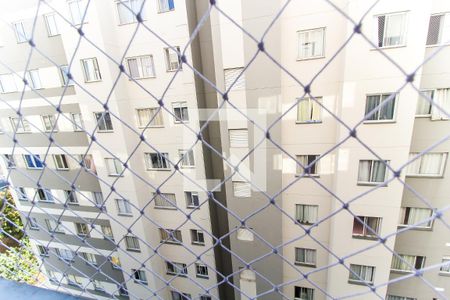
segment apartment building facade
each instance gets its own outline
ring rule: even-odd
[[[342,13],[326,2],[294,1],[281,13],[282,1],[219,1],[220,12],[214,8],[191,43],[190,37],[209,4],[205,1],[146,1],[138,18],[129,11],[140,12],[141,1],[90,1],[86,16],[83,12],[87,1],[52,1],[40,8],[32,40],[36,46],[25,75],[30,23],[37,13],[35,8],[24,13],[22,5],[8,8],[2,51],[4,65],[0,77],[3,169],[9,177],[19,209],[28,214],[29,231],[36,253],[40,253],[45,271],[55,284],[76,293],[86,289],[93,298],[147,298],[156,293],[163,299],[252,299],[323,299],[369,292],[356,299],[439,299],[438,293],[449,296],[449,267],[427,269],[422,277],[438,288],[434,291],[416,276],[386,286],[386,282],[450,259],[448,229],[439,218],[432,223],[433,209],[445,208],[448,202],[448,140],[428,150],[447,135],[450,127],[447,115],[420,97],[407,81],[407,75],[415,70],[413,84],[450,112],[448,46],[420,68],[420,64],[450,38],[450,7],[446,1],[381,1],[366,13],[368,7],[357,1],[337,1]],[[198,142],[197,133],[211,112],[220,107],[218,122],[213,121],[201,135],[216,152]],[[396,175],[392,173],[423,150],[427,152]],[[183,59],[218,88],[219,93],[183,62]],[[361,26],[353,25],[343,14],[358,22],[365,14]],[[22,77],[33,88],[23,87]],[[448,212],[440,218],[448,223]],[[182,60],[173,49],[185,54]],[[388,237],[381,245],[378,237]]]

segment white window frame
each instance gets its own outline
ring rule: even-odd
[[[21,201],[28,201],[28,197],[26,191],[24,187],[17,187],[16,189],[16,193],[18,197],[18,200]]]
[[[366,97],[365,101],[364,118],[364,124],[379,123],[392,123],[396,122],[397,108],[398,99],[399,95],[396,93],[377,93],[375,94],[367,94]],[[366,119],[366,115],[372,111],[367,112],[367,108],[369,97],[373,97],[377,96],[379,97],[377,106],[384,102],[387,99],[393,95],[394,94],[395,94],[391,100],[383,106],[382,107],[378,107],[375,112],[370,116],[373,117],[377,117],[374,119]],[[381,114],[380,115],[381,111],[389,105],[389,103],[393,103],[393,108],[392,119],[382,119],[380,118]]]
[[[89,237],[90,235],[89,227],[88,224],[84,223],[82,223],[76,222],[75,225],[76,232],[79,237]]]
[[[208,279],[209,277],[209,272],[208,267],[206,264],[200,263],[195,263],[195,269],[196,277],[199,278]]]
[[[38,250],[39,256],[44,257],[49,257],[49,251],[48,247],[41,245],[36,245],[36,246]]]
[[[10,121],[13,131],[15,131],[17,133],[31,133],[31,127],[29,122],[25,117],[19,118],[14,117],[10,117]]]
[[[56,169],[59,170],[69,170],[69,164],[67,160],[67,158],[65,154],[53,154],[53,157]]]
[[[403,259],[404,261],[401,260],[401,259],[394,255],[392,256],[391,267],[391,271],[395,272],[410,273],[414,272],[414,268],[415,269],[418,262],[418,259],[421,258],[421,266],[418,268],[420,269],[424,268],[425,264],[426,258],[425,256],[414,255],[410,255],[397,253],[397,255]],[[413,258],[413,262],[411,265],[411,267],[407,265],[407,257]],[[398,269],[393,266],[396,262],[402,265],[400,266],[405,268],[398,268]]]
[[[153,59],[153,55],[141,55],[139,56],[127,57],[126,59],[129,76],[133,79],[139,79],[156,78],[155,67],[154,61]],[[138,73],[137,76],[133,76],[132,71],[132,69],[130,65],[130,61],[132,61],[135,60],[136,62],[136,69]],[[146,72],[144,68],[144,63],[146,59],[150,62],[150,72]],[[144,73],[148,73],[149,74],[144,74]]]
[[[158,12],[160,13],[164,13],[168,12],[176,10],[175,9],[175,1],[173,0],[158,0]],[[172,2],[172,6],[173,6],[171,9],[169,2]]]
[[[46,226],[49,231],[50,232],[55,233],[59,233],[63,234],[65,233],[64,229],[61,228],[62,225],[61,224],[57,224],[59,223],[53,219],[45,219]]]
[[[450,256],[443,256],[441,265],[442,264],[439,271],[439,274],[444,275],[450,275]],[[447,265],[444,265],[445,264]]]
[[[65,85],[69,86],[73,86],[75,83],[70,79],[69,79],[67,75],[69,71],[69,66],[67,65],[61,65],[59,68],[60,77],[61,77],[62,86],[66,86]]]
[[[187,277],[188,273],[187,265],[183,263],[174,262],[168,261],[166,261],[166,274],[170,275],[183,277]]]
[[[114,199],[116,200],[116,204],[118,215],[123,216],[133,216],[131,203],[130,202],[129,200],[120,198],[121,199]]]
[[[83,21],[83,23],[87,23],[89,9],[87,9],[87,0],[68,0],[67,3],[70,14],[71,20],[73,25],[80,25]],[[77,14],[76,19],[71,8],[71,4],[73,3],[77,3]],[[84,14],[85,16],[84,21],[83,18]],[[80,6],[81,3],[81,8]]]
[[[323,104],[323,97],[314,97],[314,100],[310,97],[306,97],[304,98],[297,98],[298,103],[296,113],[297,113],[296,120],[296,124],[318,124],[322,123],[322,114],[323,110],[321,106],[316,102]],[[306,101],[308,101],[308,120],[303,121],[299,119],[300,108],[301,109],[300,103]],[[317,119],[314,118],[317,117]]]
[[[446,166],[448,154],[447,152],[431,152],[423,154],[419,157],[409,165],[407,166],[406,171],[406,175],[404,176],[411,177],[415,177],[436,178],[442,178],[444,175],[444,171]],[[437,174],[433,174],[421,173],[420,172],[423,166],[422,165],[424,159],[431,154],[440,154],[441,156],[441,160],[439,170]],[[419,166],[419,173],[410,173],[411,168],[414,164],[418,164]],[[420,152],[411,152],[409,158],[410,159],[420,154]]]
[[[431,117],[432,111],[432,104],[421,95],[419,94],[418,102],[417,103],[415,117],[418,118],[427,118]],[[425,114],[418,114],[417,112],[418,106],[420,103],[421,102],[425,102],[428,108],[428,112]],[[425,89],[419,91],[425,94],[427,94],[433,101],[434,97],[435,89]]]
[[[174,116],[174,122],[175,124],[188,123],[189,121],[189,109],[186,101],[181,101],[177,102],[173,102],[172,105]],[[176,113],[176,110],[179,110],[179,114]]]
[[[144,270],[136,269],[131,269],[131,271],[133,275],[133,280],[138,283],[147,285],[148,283],[146,274]],[[137,274],[137,278],[136,276]]]
[[[386,298],[386,300],[417,300],[417,298],[408,297],[404,296],[390,295],[388,294]]]
[[[192,208],[194,209],[199,207],[200,205],[199,195],[198,192],[190,191],[185,191],[184,193],[186,201],[186,207],[188,208]],[[199,203],[196,206],[195,202]],[[198,200],[195,200],[196,199]]]
[[[146,10],[147,2],[144,3],[144,0],[115,0],[117,14],[119,25],[124,25],[138,23],[136,15],[140,12],[142,20],[146,20]],[[123,16],[121,13],[122,9],[127,14]],[[142,2],[144,5],[142,6]],[[123,6],[123,8],[120,7]],[[142,11],[141,8],[142,7]]]
[[[101,230],[103,235],[105,239],[109,239],[113,241],[114,241],[114,236],[112,228],[110,225],[101,225]]]
[[[373,179],[374,175],[374,163],[377,162],[382,162],[382,160],[366,159],[360,159],[358,163],[358,173],[357,184],[360,185],[374,185],[383,184],[388,176],[389,172],[389,170],[387,166],[388,163],[389,165],[389,160],[384,160],[385,163],[381,165],[383,165],[385,169],[385,175],[383,181],[370,181],[371,180]],[[363,181],[359,180],[361,168],[361,163],[364,161],[370,161],[370,169],[369,167],[370,172],[369,177],[369,181]],[[385,186],[387,185],[382,185]]]
[[[80,60],[82,69],[83,71],[84,79],[85,83],[96,82],[98,82],[102,80],[102,78],[97,58],[96,57],[92,57],[90,58],[84,58]],[[88,69],[89,63],[91,63],[93,68],[91,71],[93,72],[91,74]]]
[[[19,21],[13,22],[12,25],[14,29],[15,34],[17,43],[19,44],[28,42],[31,36],[31,25],[29,20],[21,20]],[[17,29],[19,28],[16,26],[20,26],[22,32],[19,33]]]
[[[125,239],[126,250],[129,251],[137,252],[141,252],[140,244],[139,239],[135,236],[131,235],[127,235],[126,234]],[[130,248],[130,244],[129,241],[133,241],[133,246],[132,244]]]
[[[369,216],[357,216],[361,219],[362,223],[355,217],[354,216],[352,231],[352,237],[355,238],[361,238],[376,239],[378,234],[379,235],[380,235],[382,219],[381,217]],[[359,223],[363,228],[363,232],[364,233],[360,234],[353,232],[355,224],[355,223]],[[369,226],[369,223],[368,223],[370,219],[376,219],[377,223],[377,228],[373,228]],[[373,230],[376,234],[373,234],[369,227]]]
[[[45,132],[56,132],[58,131],[58,127],[56,123],[56,119],[54,115],[41,115],[41,118],[43,126]],[[48,125],[50,125],[50,129],[49,127]]]
[[[193,149],[189,149],[185,150],[183,149],[179,151],[180,167],[183,168],[195,168],[195,153]]]
[[[399,47],[403,47],[407,45],[408,30],[409,20],[408,12],[404,11],[401,12],[385,13],[374,16],[375,22],[375,44],[377,48],[384,49],[394,48]],[[388,18],[400,15],[404,15],[404,21],[402,30],[401,41],[398,45],[386,45],[386,33],[388,26],[386,26]],[[382,37],[383,37],[382,45],[380,47],[379,40],[379,20],[380,16],[385,18],[384,23],[383,33]]]
[[[38,201],[42,202],[53,203],[54,203],[54,199],[50,189],[40,188],[39,187],[36,191],[36,194],[38,198]],[[44,198],[41,198],[40,194],[41,194],[40,190],[41,192],[42,190],[42,196],[43,194]]]
[[[304,248],[296,247],[294,250],[295,260],[295,264],[297,265],[309,267],[315,267],[317,262],[317,251],[316,249]],[[303,251],[304,253],[304,261],[302,261],[298,260],[298,250]],[[313,253],[312,258],[313,256],[313,261],[311,262],[307,261],[307,252]]]
[[[29,228],[33,230],[39,230],[40,228],[36,218],[34,217],[30,217],[29,220]]]
[[[178,55],[177,53],[181,53],[180,47],[178,46],[173,46],[177,51],[178,52],[173,52],[175,51],[171,48],[164,48],[164,55],[166,63],[166,71],[169,72],[174,72],[178,70],[182,71],[182,64],[181,59]],[[172,60],[174,53],[177,57],[177,62],[173,61]],[[175,68],[175,64],[177,65]]]
[[[48,37],[51,37],[60,35],[60,33],[57,24],[56,17],[56,13],[50,13],[43,15],[43,17],[45,22],[48,35]]]
[[[190,231],[191,237],[191,243],[194,245],[205,245],[205,236],[203,231],[195,229],[191,229]]]
[[[360,283],[364,284],[373,285],[375,277],[375,273],[376,269],[374,266],[363,265],[355,264],[350,264],[350,268],[353,272],[352,266],[359,267],[360,267],[359,274],[355,272],[356,274],[355,276],[349,269],[349,275],[348,282],[351,283]],[[371,279],[369,280],[362,276],[361,275],[365,273],[367,273],[363,271],[367,269],[367,268],[371,268],[372,272],[371,273]],[[352,278],[352,276],[358,277],[356,278]]]
[[[0,93],[4,93],[2,94],[17,92],[18,90],[14,74],[10,73],[6,73],[8,74],[0,74]],[[5,84],[5,80],[7,80],[8,84],[6,86]],[[5,86],[7,87],[5,90]]]
[[[43,88],[42,85],[39,72],[39,69],[35,69],[31,70],[28,70],[25,74],[25,78],[27,81],[29,88],[35,90],[41,89]]]
[[[153,171],[157,170],[161,170],[165,171],[170,170],[169,158],[169,154],[165,152],[152,152],[150,153],[144,153],[145,161],[147,170],[151,170]],[[152,157],[155,155],[158,157],[156,157],[158,165],[162,166],[163,167],[154,166],[152,161]]]
[[[3,154],[3,158],[5,162],[7,170],[8,169],[12,169],[16,168],[16,163],[14,155],[10,154]]]
[[[295,204],[295,212],[294,217],[296,221],[297,222],[303,225],[312,225],[316,223],[318,221],[319,217],[319,205],[309,204]],[[310,209],[314,208],[315,210],[314,215],[315,213],[315,220],[304,220],[309,218],[305,218],[305,209],[307,206],[309,210]],[[303,206],[303,215],[301,221],[297,213],[299,210],[298,208],[299,206]]]
[[[108,172],[108,176],[113,177],[121,177],[123,176],[122,171],[123,173],[123,166],[119,159],[113,158],[105,158],[105,161]],[[113,168],[114,166],[114,170]]]
[[[433,214],[433,210],[427,207],[401,207],[400,216],[399,227],[411,227],[411,229],[431,229],[433,226],[434,220],[433,218],[428,221],[429,222],[421,225],[413,225],[418,222],[416,222],[412,224],[408,224],[408,220],[404,220],[408,217],[408,219],[411,213],[411,210],[424,210],[422,211],[428,210],[429,214],[426,218],[426,219],[431,218]]]
[[[443,40],[443,39],[448,38],[450,39],[450,13],[448,12],[440,12],[442,13],[437,13],[430,15],[430,21],[432,17],[441,16],[441,20],[437,39],[437,43],[428,43],[428,39],[430,31],[430,22],[429,23],[427,34],[426,47],[435,47],[441,45],[449,45],[448,41]]]
[[[298,43],[297,56],[297,60],[301,61],[302,60],[306,60],[323,58],[325,57],[326,41],[325,37],[326,35],[326,28],[324,27],[318,27],[320,28],[315,28],[297,31],[297,39]],[[323,48],[318,51],[311,52],[311,55],[302,55],[302,52],[310,52],[308,51],[302,51],[302,47],[305,47],[305,45],[309,45],[313,44],[311,40],[310,35],[315,33],[317,32],[321,32],[322,38],[322,47]],[[308,37],[308,41],[304,38]],[[302,41],[302,36],[305,40]]]
[[[85,263],[95,266],[99,265],[98,264],[95,255],[91,253],[85,252],[79,252],[85,261]]]
[[[245,181],[232,181],[233,196],[239,198],[250,198],[252,195],[252,187],[250,183]],[[244,192],[246,193],[242,193],[242,190],[240,190],[244,188],[245,189]],[[240,191],[240,193],[237,192]]]
[[[162,111],[160,108],[156,107],[148,107],[146,108],[137,108],[136,111],[137,118],[138,128],[159,128],[164,127],[164,123]],[[149,115],[149,121],[145,120],[145,116],[143,116],[139,113],[143,113],[147,111]],[[150,121],[150,123],[147,122]],[[145,124],[143,123],[146,122]]]
[[[297,286],[295,286],[294,289],[294,300],[314,300],[314,296],[315,290],[312,288]],[[300,291],[300,297],[295,297],[295,288],[298,288]],[[313,296],[309,297],[308,296],[308,290],[313,292],[310,294]]]
[[[77,193],[73,190],[64,190],[64,193],[67,204],[74,205],[78,205],[79,203],[76,194]]]
[[[70,115],[71,117],[73,128],[75,132],[83,132],[84,130],[84,122],[81,113],[71,113]]]
[[[24,154],[23,157],[27,169],[30,169],[39,170],[44,168],[42,160],[40,159],[40,155],[36,154]],[[34,165],[29,165],[27,160],[26,157],[30,157],[33,164]],[[43,167],[38,167],[38,161],[42,166]]]
[[[160,237],[160,241],[161,243],[170,244],[182,244],[183,242],[181,230],[177,229],[178,230],[169,229],[159,228]],[[175,236],[178,235],[179,237],[179,239]],[[169,234],[172,233],[172,236]]]
[[[296,176],[311,177],[320,177],[320,160],[316,160],[321,156],[318,154],[299,154],[301,155],[296,155],[296,160],[304,166],[302,167],[296,162]],[[307,163],[310,161],[310,157],[314,157],[315,158],[311,161],[316,161],[309,167],[312,171],[308,174],[303,167],[307,167],[310,163]]]

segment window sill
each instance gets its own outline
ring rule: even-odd
[[[195,169],[196,168],[195,165],[193,166],[180,166],[180,169]]]
[[[146,285],[148,285],[148,282],[146,281],[134,280],[134,283]]]
[[[190,209],[198,209],[201,207],[197,206],[193,206],[189,205],[185,208]]]
[[[396,120],[366,120],[362,123],[365,124],[391,124],[396,123]]]
[[[169,171],[172,169],[168,168],[148,168],[145,170],[150,171]]]
[[[302,175],[304,174],[297,174],[299,173],[295,174],[295,177],[300,177],[307,178],[312,177],[316,178],[320,178],[320,175],[318,174],[308,174]]]
[[[137,77],[135,78],[130,76],[129,78],[128,76],[128,80],[131,81],[139,80],[152,79],[156,79],[156,75],[152,76],[142,77]]]
[[[371,48],[370,51],[386,50],[393,49],[401,48],[405,48],[408,46],[405,44],[403,45],[386,46],[382,46],[375,48]]]
[[[440,44],[426,45],[425,44],[425,48],[429,48],[442,47],[450,46],[450,44],[448,43],[444,43]]]
[[[97,130],[97,133],[112,133],[115,131],[113,130]]]
[[[197,246],[205,246],[205,243],[197,242],[193,242],[190,244]]]
[[[306,226],[311,226],[315,224],[316,223],[307,223],[301,222],[297,220],[296,219],[296,223],[299,224]]]
[[[441,276],[450,277],[450,272],[439,271],[439,276]]]
[[[299,262],[294,262],[294,264],[298,266],[307,267],[316,268],[316,265],[315,264],[311,264]]]
[[[141,251],[142,250],[136,249],[132,249],[126,248],[126,251],[140,253]]]
[[[67,202],[68,206],[69,205],[79,206],[80,204],[77,202]]]
[[[427,227],[413,226],[400,224],[396,226],[399,228],[408,228],[408,230],[412,230],[425,231],[432,231],[432,227]]]
[[[203,275],[198,275],[197,273],[196,278],[205,279],[209,279],[209,276]]]
[[[68,171],[71,169],[67,168],[56,168],[57,171]]]
[[[178,125],[179,124],[184,124],[182,125],[186,124],[189,124],[189,120],[184,121],[180,121],[174,120],[174,124]]]
[[[182,68],[178,68],[180,69],[176,69],[170,70],[166,69],[166,73],[167,72],[173,73],[172,72],[182,71]]]
[[[187,276],[187,274],[174,273],[168,272],[167,271],[166,275],[173,276],[181,277],[186,278]]]
[[[31,228],[31,227],[28,229],[35,231],[39,231],[39,228]]]
[[[425,115],[415,115],[415,118],[431,118],[431,114],[427,114]]]
[[[367,240],[377,240],[379,239],[375,236],[371,236],[359,235],[352,235],[352,238],[356,239]]]
[[[405,177],[410,178],[421,178],[438,179],[442,179],[444,176],[440,174],[441,175],[422,175],[420,174],[408,175],[409,174],[405,175]]]
[[[301,58],[297,57],[296,61],[300,62],[301,61],[308,61],[313,60],[324,59],[325,57],[323,54],[322,56],[318,56],[312,57]]]
[[[59,32],[58,34],[50,35],[48,35],[49,38],[52,37],[60,36],[61,35]]]
[[[176,207],[172,207],[156,206],[155,204],[154,208],[156,209],[169,210],[177,210],[177,209]]]
[[[390,269],[391,274],[392,273],[401,274],[409,274],[413,273],[413,271],[405,270]]]
[[[164,125],[152,125],[150,126],[138,126],[139,129],[144,129],[159,128],[164,128]]]
[[[296,121],[295,123],[300,125],[301,124],[320,124],[324,123],[320,120],[321,121]]]
[[[124,175],[116,174],[108,174],[109,177],[124,177]]]
[[[98,80],[84,81],[84,83],[89,84],[89,83],[93,83],[102,82],[102,80],[100,79]]]
[[[376,186],[381,185],[381,187],[387,187],[387,184],[383,182],[357,182],[357,185],[360,186]]]
[[[171,9],[164,11],[158,10],[158,14],[162,14],[175,11],[175,9],[173,9],[169,10]]]
[[[367,285],[372,286],[373,284],[373,282],[360,281],[354,280],[349,279],[348,282],[349,284],[353,284],[358,285],[369,286]]]
[[[31,134],[34,132],[28,131],[16,131],[16,134]]]
[[[25,167],[29,170],[42,170],[45,168],[35,168]]]
[[[124,26],[139,23],[136,21],[131,21],[133,22],[118,23],[117,26]],[[141,19],[144,21],[147,21],[143,19]]]
[[[54,204],[55,202],[54,201],[44,200],[38,200],[38,202],[43,203],[50,203]]]
[[[161,241],[159,242],[163,244],[174,245],[182,245],[182,242],[178,242],[166,241]]]
[[[133,217],[133,214],[123,213],[118,213],[118,216],[127,217]]]

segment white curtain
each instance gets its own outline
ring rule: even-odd
[[[361,182],[369,182],[370,178],[370,171],[371,161],[367,160],[363,160],[359,162],[359,164],[358,181]]]
[[[415,256],[407,255],[398,255],[402,258],[400,259],[399,257],[395,256],[393,258],[391,266],[391,269],[398,270],[404,270],[408,271],[411,270],[415,263]]]
[[[296,205],[296,218],[299,222],[312,224],[313,223],[317,221],[318,213],[318,207],[313,205]]]
[[[142,71],[142,77],[151,77],[155,76],[153,66],[153,61],[152,56],[144,56],[139,59],[141,59]]]
[[[132,78],[139,78],[140,76],[139,70],[136,58],[131,58],[127,60],[128,64],[129,71]]]
[[[409,208],[409,213],[407,221],[407,224],[410,225],[416,224],[421,222],[430,217],[432,212],[430,209],[426,208]],[[424,224],[420,226],[425,226],[428,224]]]
[[[311,32],[310,35],[310,39],[312,47],[311,52],[313,53],[311,53],[313,57],[322,56],[323,56],[323,39],[324,41],[323,34],[323,29],[318,29],[316,30]]]
[[[439,89],[435,91],[434,98],[434,102],[442,109],[448,114],[450,114],[450,89],[446,88],[448,89]],[[431,119],[434,120],[445,120],[449,119],[447,115],[436,107],[437,106],[433,106],[431,110]]]
[[[389,46],[402,45],[404,42],[404,26],[406,15],[404,14],[397,14],[395,15],[387,15],[386,18],[384,41],[383,46]]]
[[[319,98],[315,97],[316,101],[312,100],[311,101],[311,106],[312,110],[311,117],[311,121],[321,121],[322,107],[316,102],[321,102],[321,98]]]
[[[430,110],[431,104],[425,97],[430,98],[428,99],[433,99],[434,91],[432,90],[429,90],[425,91],[421,91],[424,95],[425,96],[420,95],[417,103],[416,111],[416,115],[428,115],[430,114]]]
[[[306,99],[301,99],[299,103],[298,102],[297,117],[297,121],[301,122],[305,122],[310,121],[310,107],[309,98],[304,98]]]
[[[375,161],[373,162],[373,166],[371,182],[383,182],[385,179],[386,167],[385,162],[381,161]]]
[[[406,174],[409,175],[416,175],[420,173],[421,157],[418,158],[410,163],[407,167],[406,170]],[[419,154],[417,153],[410,153],[409,156],[409,161],[410,161]]]
[[[429,175],[439,175],[440,173],[441,166],[442,162],[442,154],[440,153],[429,153],[427,154],[426,154],[421,157],[420,174]]]

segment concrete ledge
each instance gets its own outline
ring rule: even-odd
[[[22,283],[0,279],[0,291],[4,291],[0,293],[0,300],[8,299],[23,300],[37,299],[42,300],[68,300],[85,299],[89,299],[82,297],[77,297],[66,294],[29,285]]]

